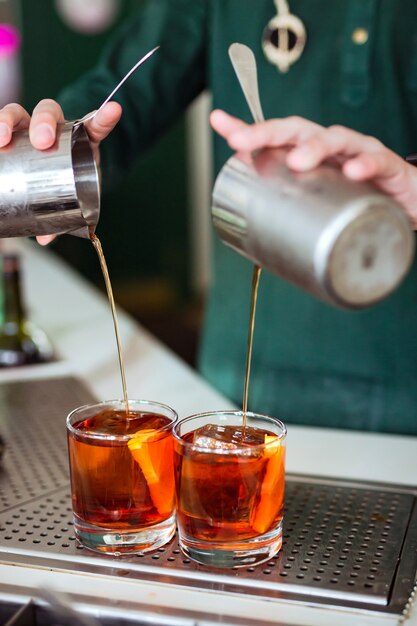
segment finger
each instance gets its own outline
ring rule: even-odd
[[[332,127],[328,129],[324,129],[290,152],[287,156],[287,164],[293,169],[299,171],[306,171],[315,168],[322,162],[331,159],[339,162],[345,177],[358,181],[371,181],[380,189],[404,204],[408,203],[409,189],[409,184],[407,184],[407,163],[395,153],[388,149],[378,140],[343,127]]]
[[[54,144],[56,136],[56,125],[64,121],[64,116],[61,108],[58,103],[50,99],[46,99],[39,102],[33,111],[32,118],[30,123],[29,134],[31,142],[34,147],[42,150],[50,147]]]
[[[98,112],[93,119],[85,123],[85,127],[92,142],[98,144],[111,132],[118,122],[122,113],[122,108],[120,104],[116,102],[109,102],[101,109]]]
[[[244,128],[249,127],[246,123],[239,119],[230,115],[225,112],[218,109],[211,112],[210,117],[210,123],[213,129],[219,134],[226,139],[232,134],[237,131]]]
[[[301,142],[306,140],[323,127],[306,119],[295,116],[286,118],[269,120],[240,128],[231,134],[228,138],[229,145],[236,150],[247,150],[252,151],[260,148],[269,147],[280,147],[290,145],[296,145]]]
[[[11,141],[12,132],[16,130],[20,130],[29,126],[30,116],[22,106],[16,103],[12,103],[7,105],[0,110],[0,148],[6,145]]]
[[[385,186],[392,185],[400,186],[401,182],[400,177],[404,176],[408,170],[406,162],[394,153],[387,149],[372,153],[361,153],[354,158],[346,161],[342,168],[345,175],[350,178],[356,180],[363,180],[376,179],[380,184],[383,180]]]
[[[56,237],[56,235],[44,235],[36,237],[37,241],[40,245],[45,246],[52,242]]]
[[[343,173],[349,178],[353,180],[368,180],[374,177],[374,175],[378,170],[376,155],[361,154],[345,162],[342,168]]]
[[[352,180],[361,181],[369,180],[385,193],[392,197],[403,206],[410,219],[414,229],[417,229],[417,215],[416,211],[417,201],[417,178],[415,168],[407,163],[399,156],[387,149],[385,151],[372,154],[361,154],[354,158],[349,160],[344,164],[343,169],[344,174]]]
[[[376,139],[346,128],[338,126],[334,126],[326,129],[320,129],[305,140],[301,142],[287,155],[287,163],[289,167],[298,171],[306,171],[314,168],[324,161],[328,159],[337,157],[342,159],[363,152],[375,152],[379,150],[383,150],[383,145]]]

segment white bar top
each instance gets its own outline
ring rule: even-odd
[[[81,378],[100,401],[122,396],[116,349],[110,309],[106,297],[48,249],[44,249],[33,242],[15,239],[2,242],[2,247],[17,249],[23,256],[24,285],[27,308],[31,319],[46,331],[52,342],[59,358],[55,363],[0,372],[0,381],[73,374]],[[392,483],[402,485],[417,485],[417,437],[376,434],[289,425],[287,443],[288,458],[287,471],[292,473]],[[232,408],[233,404],[205,382],[199,375],[127,315],[119,311],[119,320],[129,397],[155,400],[171,405],[181,417],[202,411]],[[342,619],[328,619],[329,611],[320,613],[300,604],[298,608],[286,606],[280,615],[281,623],[331,625],[353,623]],[[366,619],[362,624],[396,624],[391,618]],[[417,625],[417,614],[406,623]],[[92,249],[92,263],[96,259]],[[85,246],[91,245],[86,239]]]

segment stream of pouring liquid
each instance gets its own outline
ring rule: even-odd
[[[248,408],[248,395],[250,375],[252,352],[255,321],[257,299],[259,282],[261,272],[261,268],[259,266],[255,265],[253,270],[252,279],[251,300],[247,347],[246,371],[245,375],[244,384],[243,400],[242,404],[243,422],[242,424],[243,436],[245,436],[246,424],[246,416]]]
[[[94,233],[90,233],[90,238],[95,249],[98,255],[100,264],[104,279],[108,298],[111,308],[117,346],[120,371],[123,390],[123,394],[125,405],[126,414],[129,414],[129,406],[127,389],[121,344],[118,321],[112,287],[106,262],[100,240]]]

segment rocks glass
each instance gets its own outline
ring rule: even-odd
[[[177,494],[177,513],[180,547],[186,555],[199,563],[216,567],[236,567],[253,565],[268,560],[279,551],[282,543],[282,530],[285,471],[285,443],[286,429],[283,423],[276,418],[252,413],[246,413],[246,425],[242,427],[243,415],[241,411],[219,411],[194,415],[177,422],[173,429],[174,441],[174,460]]]
[[[172,428],[178,418],[176,412],[168,406],[143,400],[129,400],[129,409],[127,413],[124,401],[113,400],[74,409],[67,417],[67,427],[75,534],[84,546],[93,550],[116,555],[127,553],[143,553],[157,548],[168,542],[175,533],[175,490],[173,468],[173,447]]]

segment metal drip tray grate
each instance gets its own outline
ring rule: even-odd
[[[380,612],[400,613],[412,589],[417,565],[417,528],[416,493],[410,489],[289,476],[287,483],[283,550],[265,565],[227,572],[202,567],[183,557],[175,540],[154,553],[117,559],[95,554],[79,546],[73,535],[64,419],[69,410],[93,399],[78,381],[66,378],[0,385],[0,432],[5,438],[7,447],[0,479],[0,554],[2,561],[36,566],[47,564],[61,569],[114,575],[115,571],[125,578],[160,581],[196,588],[218,588],[231,593],[238,592],[266,598],[292,598],[311,602],[365,608]]]
[[[0,384],[0,434],[5,441],[5,452],[0,468],[0,511],[4,510],[68,484],[69,479],[65,422],[66,416],[73,408],[95,400],[87,390],[78,380],[71,378],[6,383]]]

